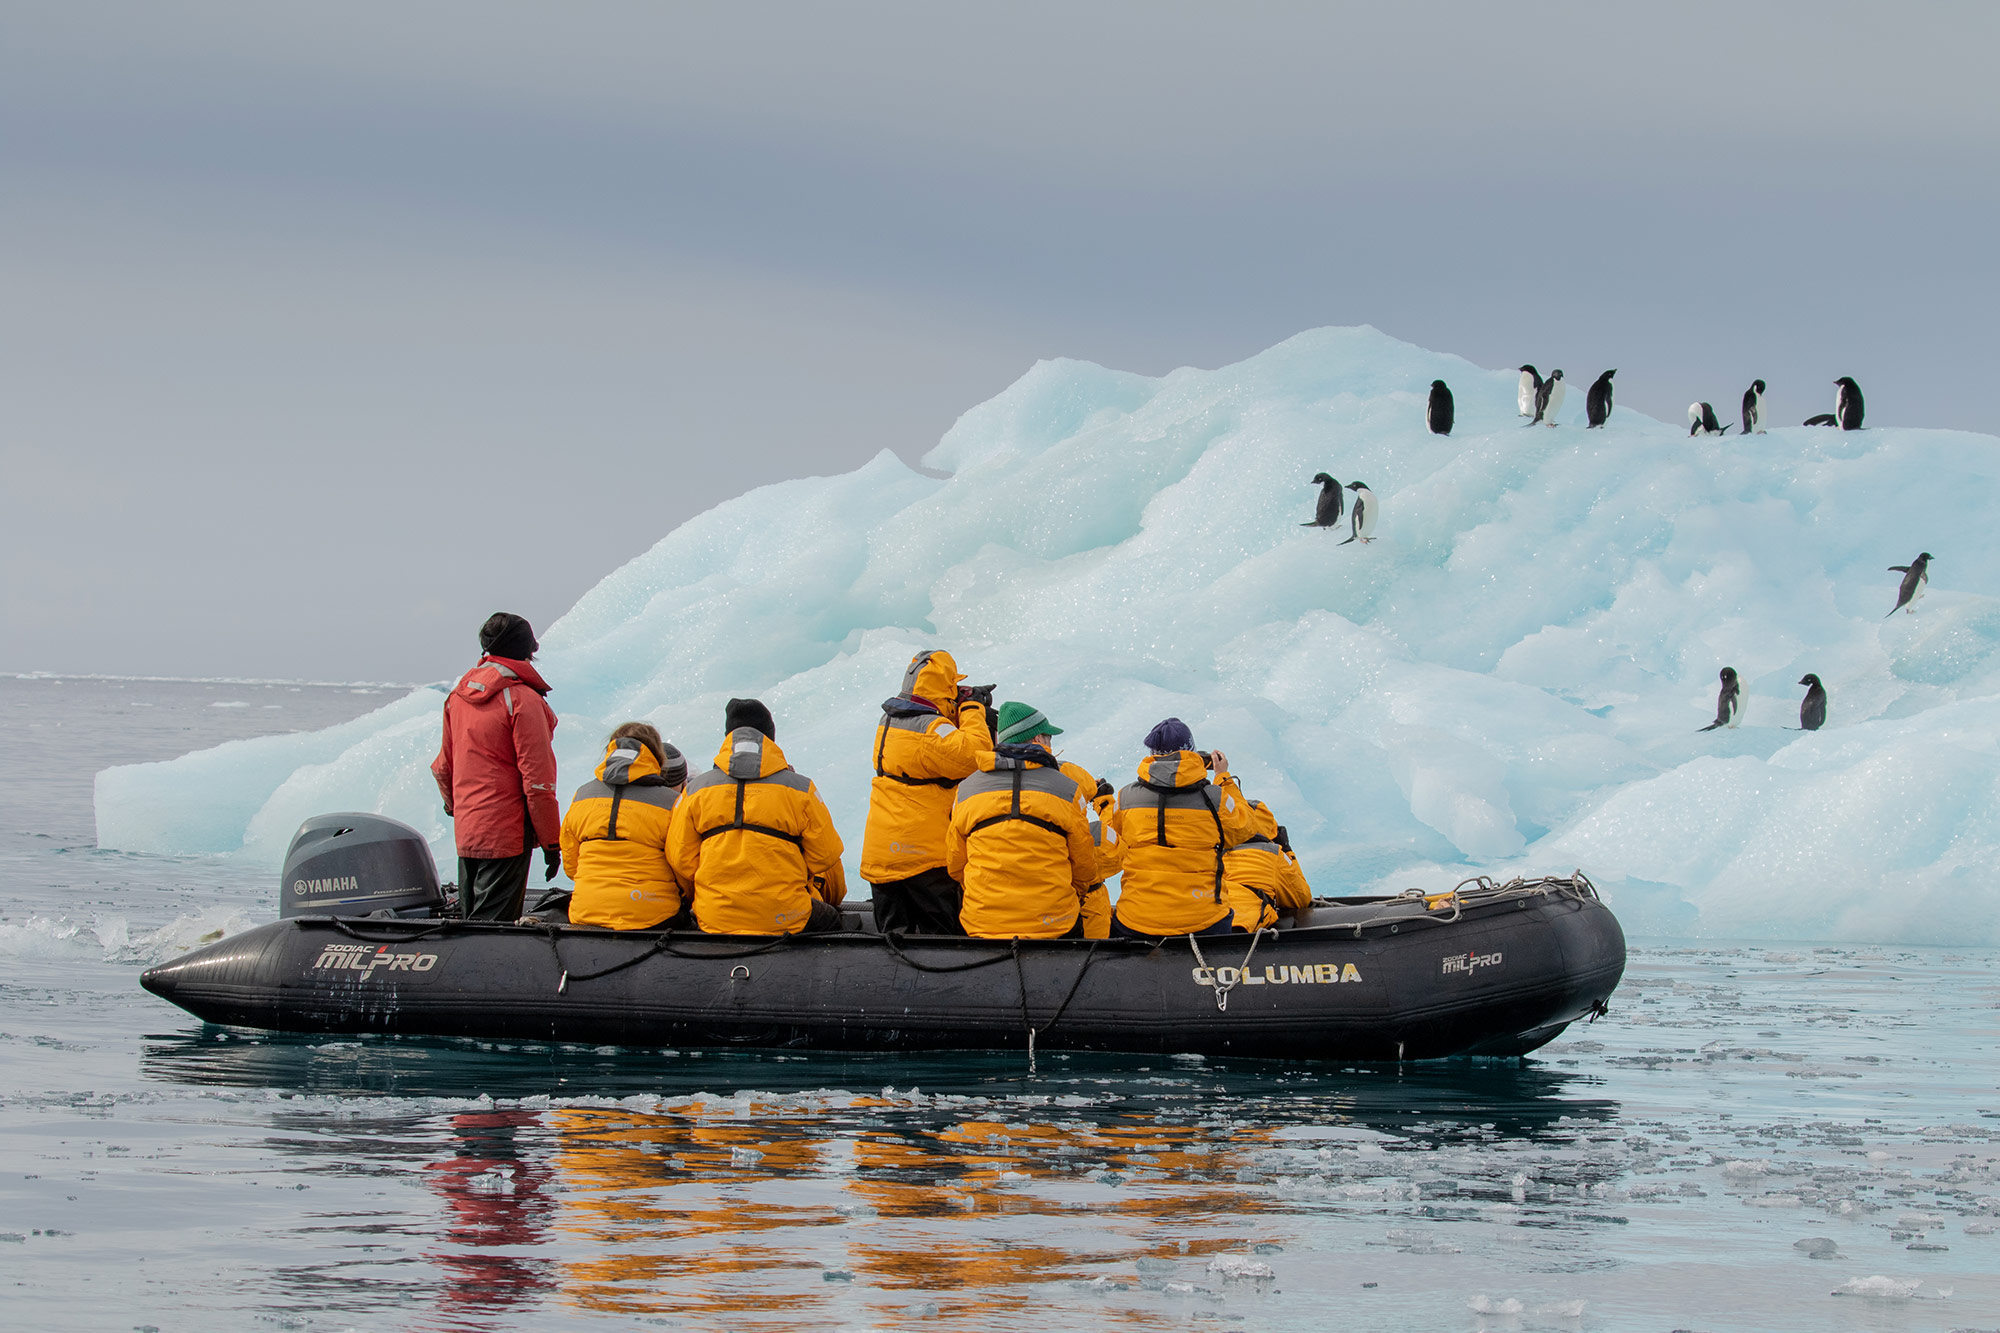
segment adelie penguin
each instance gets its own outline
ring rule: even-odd
[[[1910,565],[1889,567],[1890,572],[1901,572],[1904,576],[1900,583],[1897,603],[1888,615],[1893,616],[1899,609],[1914,613],[1914,601],[1923,597],[1928,581],[1928,565],[1932,557],[1930,553],[1924,551]]]
[[[1726,727],[1735,729],[1740,723],[1742,699],[1737,672],[1732,667],[1723,667],[1720,672],[1720,688],[1718,696],[1716,721],[1700,729],[1704,732]]]
[[[1541,391],[1544,381],[1533,364],[1525,364],[1520,367],[1520,376],[1517,398],[1519,416],[1532,418],[1536,416]]]
[[[1587,393],[1587,429],[1599,428],[1605,425],[1613,408],[1613,391],[1612,378],[1617,372],[1613,369],[1603,372],[1593,383]]]
[[[1547,379],[1540,382],[1536,392],[1535,410],[1530,425],[1546,422],[1552,429],[1557,423],[1554,418],[1562,403],[1565,393],[1563,370],[1555,369]]]
[[[1827,695],[1821,680],[1816,674],[1808,673],[1800,679],[1799,684],[1809,687],[1800,705],[1800,730],[1816,731],[1824,725],[1827,708]]]
[[[1454,423],[1454,401],[1450,390],[1443,380],[1434,380],[1431,385],[1426,414],[1427,425],[1431,433],[1449,437]]]
[[[1354,491],[1351,515],[1352,534],[1340,544],[1348,544],[1357,540],[1365,544],[1372,541],[1378,515],[1377,499],[1364,483],[1356,481],[1348,484],[1347,489]]]
[[[1767,384],[1762,380],[1757,378],[1743,396],[1741,409],[1742,423],[1742,434],[1765,433],[1765,416],[1763,400]]]
[[[1837,388],[1836,403],[1834,415],[1840,428],[1844,431],[1862,430],[1865,408],[1862,392],[1853,377],[1842,377],[1835,381]]]
[[[1319,472],[1311,479],[1323,488],[1317,500],[1314,520],[1300,525],[1321,528],[1332,528],[1339,524],[1343,515],[1344,494],[1341,484],[1327,473]]]
[[[1728,427],[1721,424],[1711,403],[1704,401],[1691,404],[1688,410],[1690,425],[1689,436],[1720,435],[1725,434]]]

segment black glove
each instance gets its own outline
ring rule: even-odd
[[[1279,825],[1276,830],[1275,841],[1285,852],[1290,853],[1292,850],[1286,826]]]
[[[550,844],[542,848],[545,861],[545,871],[544,876],[545,882],[553,880],[561,869],[561,854],[559,844]]]
[[[1100,778],[1097,782],[1095,796],[1099,798],[1114,795],[1115,790],[1107,780]]]
[[[961,701],[977,702],[991,714],[993,704],[993,697],[997,687],[996,683],[982,686],[960,687],[958,693]]]

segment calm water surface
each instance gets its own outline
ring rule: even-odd
[[[201,940],[273,916],[274,874],[218,862],[97,852],[88,801],[93,770],[272,730],[325,726],[392,698],[323,687],[0,679],[0,1308],[9,1327],[48,1329],[1002,1328],[1079,1326],[1499,1330],[2000,1328],[2000,988],[1993,951],[1640,940],[1610,1016],[1523,1063],[1297,1069],[1261,1062],[1045,1055],[1031,1077],[1019,1057],[855,1058],[387,1039],[290,1039],[208,1027],[138,990],[140,968]]]

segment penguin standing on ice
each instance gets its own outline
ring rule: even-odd
[[[1688,411],[1690,423],[1689,436],[1718,435],[1725,434],[1728,427],[1721,424],[1711,403],[1703,401],[1691,405]]]
[[[1365,544],[1373,540],[1373,532],[1378,518],[1378,506],[1376,498],[1370,489],[1361,481],[1349,482],[1347,488],[1354,492],[1351,514],[1352,535],[1339,544],[1348,544],[1357,540]]]
[[[1562,369],[1555,369],[1548,378],[1540,383],[1536,391],[1535,410],[1529,425],[1545,422],[1552,428],[1557,424],[1553,417],[1561,406],[1565,394],[1564,375]]]
[[[1426,419],[1430,432],[1437,435],[1449,436],[1453,427],[1455,414],[1453,397],[1446,383],[1440,379],[1432,382],[1427,406]]]
[[[1862,429],[1865,406],[1862,393],[1856,381],[1851,377],[1842,377],[1835,382],[1838,387],[1836,399],[1835,416],[1842,431],[1857,431]]]
[[[1587,430],[1605,426],[1613,406],[1613,391],[1612,378],[1616,373],[1616,369],[1604,371],[1593,383],[1587,393]]]
[[[1739,726],[1742,706],[1741,692],[1737,672],[1732,667],[1723,667],[1719,674],[1721,683],[1718,697],[1716,721],[1700,729],[1705,732],[1724,727],[1733,728]]]
[[[1766,386],[1763,380],[1757,378],[1745,393],[1742,400],[1742,434],[1765,433],[1764,423],[1765,417],[1763,401]]]
[[[1827,707],[1827,695],[1821,680],[1816,674],[1808,673],[1798,683],[1808,687],[1807,692],[1801,703],[1800,712],[1800,730],[1816,731],[1824,725]]]
[[[1928,582],[1928,564],[1932,558],[1929,552],[1922,552],[1911,565],[1889,567],[1890,572],[1901,572],[1904,576],[1900,583],[1897,604],[1888,615],[1892,616],[1899,610],[1914,611],[1914,601],[1922,597]]]
[[[1532,364],[1525,364],[1520,367],[1520,376],[1517,398],[1519,416],[1535,418],[1544,380]]]
[[[1312,482],[1323,487],[1316,503],[1315,519],[1300,526],[1330,528],[1338,525],[1343,517],[1344,493],[1340,483],[1324,471],[1312,477]]]

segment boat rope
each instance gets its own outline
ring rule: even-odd
[[[449,919],[420,930],[390,935],[370,935],[361,933],[341,918],[326,918],[326,924],[355,940],[369,943],[392,944],[409,942],[423,939],[464,923],[456,919]]]
[[[1187,936],[1199,966],[1210,978],[1208,983],[1214,992],[1219,1012],[1226,1012],[1228,993],[1236,987],[1247,974],[1250,962],[1266,929],[1261,928],[1252,933],[1250,945],[1239,968],[1235,970],[1235,974],[1226,984],[1220,981],[1216,969],[1209,967],[1202,953],[1196,935],[1190,932]]]
[[[920,963],[903,952],[896,942],[896,932],[881,934],[880,939],[897,959],[916,970],[931,973],[953,973],[971,970],[1006,962],[1010,955],[1000,954],[966,963],[941,966]]]
[[[595,980],[632,967],[658,954],[693,960],[733,960],[766,953],[790,943],[793,937],[789,935],[778,936],[763,944],[753,948],[722,953],[706,952],[687,952],[673,947],[676,933],[670,930],[656,937],[648,948],[621,961],[592,972],[573,973],[564,966],[559,947],[560,927],[546,926],[541,931],[548,942],[560,973],[556,993],[564,995],[570,982]]]
[[[1030,1077],[1036,1076],[1036,1042],[1039,1035],[1045,1033],[1057,1023],[1069,1007],[1093,961],[1100,941],[1092,940],[1068,992],[1049,1020],[1038,1029],[1033,1025],[1029,1015],[1024,964],[1019,949],[1019,937],[1010,940],[1010,950],[1017,972],[1022,1019],[1027,1035],[1027,1047]]]

